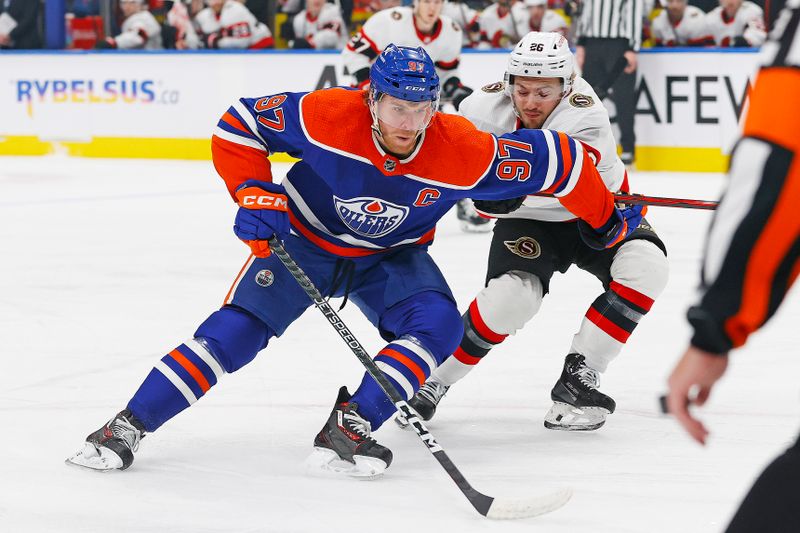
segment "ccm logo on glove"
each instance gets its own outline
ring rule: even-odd
[[[236,197],[240,206],[245,207],[274,209],[282,211],[286,211],[288,207],[287,197],[282,194],[271,193],[258,187],[246,187],[236,191]]]

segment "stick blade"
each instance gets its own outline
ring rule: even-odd
[[[527,499],[521,499],[517,500],[513,499],[495,498],[486,514],[487,518],[499,520],[509,520],[534,517],[554,511],[565,505],[570,499],[572,495],[572,489],[566,488],[545,495]]]

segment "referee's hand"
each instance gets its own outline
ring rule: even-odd
[[[628,63],[628,66],[623,70],[627,74],[631,74],[636,70],[637,66],[637,56],[636,52],[632,50],[629,50],[624,53],[624,56]]]
[[[667,398],[668,412],[674,416],[692,438],[704,446],[709,433],[703,423],[692,415],[689,410],[690,405],[700,406],[704,405],[708,398],[714,385],[725,372],[728,364],[728,356],[708,353],[695,347],[690,346],[676,365],[668,381],[669,391]]]

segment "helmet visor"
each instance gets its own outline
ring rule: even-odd
[[[428,127],[437,109],[438,101],[434,100],[415,102],[399,99],[383,93],[373,104],[377,118],[382,122],[392,127],[410,131],[421,131]]]

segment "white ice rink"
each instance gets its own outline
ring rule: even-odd
[[[0,532],[190,532],[510,532],[677,533],[721,531],[758,471],[796,436],[798,429],[797,326],[800,322],[800,301],[791,298],[769,326],[732,359],[730,371],[701,415],[713,431],[706,450],[690,441],[673,421],[656,413],[656,398],[690,334],[683,315],[697,283],[698,262],[710,212],[652,207],[648,218],[670,249],[671,278],[668,287],[604,377],[601,388],[617,400],[618,410],[600,431],[583,434],[548,431],[542,425],[552,387],[584,311],[602,289],[595,279],[577,269],[556,277],[539,315],[523,332],[496,349],[478,369],[450,391],[430,429],[474,487],[490,495],[525,496],[569,485],[575,491],[571,503],[550,515],[517,522],[491,522],[478,515],[414,435],[386,424],[375,436],[394,451],[395,461],[384,478],[372,482],[314,477],[304,474],[303,462],[334,401],[339,385],[357,386],[363,373],[359,363],[313,307],[249,366],[224,378],[204,399],[144,439],[132,469],[103,475],[64,466],[64,458],[78,449],[84,438],[124,405],[157,360],[191,335],[199,323],[219,305],[249,252],[231,231],[235,208],[209,162],[87,160],[55,157],[0,159]],[[490,236],[461,234],[453,214],[441,221],[432,251],[463,309],[482,285]],[[639,174],[631,179],[636,192],[715,199],[722,184],[720,175]],[[340,314],[373,353],[383,342],[351,303]]]

